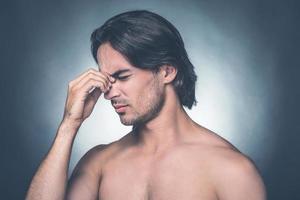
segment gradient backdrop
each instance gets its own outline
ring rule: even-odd
[[[257,0],[221,1],[136,1],[132,0],[114,1],[31,1],[2,3],[0,10],[1,30],[1,176],[1,199],[23,199],[33,174],[52,143],[58,126],[62,118],[68,82],[92,66],[97,68],[91,56],[89,39],[91,32],[115,14],[134,9],[146,9],[156,12],[171,21],[180,31],[190,58],[195,67],[198,78],[196,89],[198,105],[188,112],[195,121],[224,137],[253,159],[260,171],[267,187],[269,199],[276,200],[286,200],[299,199],[300,162],[299,157],[300,147],[299,108],[298,103],[300,99],[298,75],[300,75],[299,54],[300,7],[297,1],[262,1]],[[70,173],[83,154],[94,145],[111,142],[125,135],[131,128],[122,126],[117,115],[106,100],[101,97],[97,104],[91,117],[84,122],[75,141],[70,166]]]

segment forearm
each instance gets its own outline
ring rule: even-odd
[[[55,139],[50,149],[45,158],[40,165],[36,173],[33,178],[26,197],[27,200],[36,200],[34,199],[45,200],[47,199],[52,200],[63,200],[65,195],[67,185],[68,177],[68,170],[71,152],[74,139],[78,130],[79,126],[69,122],[64,121],[60,125],[56,134]]]

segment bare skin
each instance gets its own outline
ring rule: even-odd
[[[216,134],[194,122],[187,114],[182,107],[171,83],[176,76],[177,70],[171,66],[163,66],[155,77],[151,72],[131,66],[123,56],[116,51],[108,44],[102,44],[98,50],[98,60],[100,65],[98,75],[102,78],[99,85],[101,92],[96,95],[89,109],[83,113],[84,106],[80,106],[64,118],[63,125],[70,128],[60,130],[52,148],[34,178],[28,193],[27,199],[65,199],[138,200],[201,200],[262,200],[266,199],[264,184],[253,163],[228,142]],[[106,99],[111,101],[124,125],[139,124],[134,130],[119,140],[106,145],[98,145],[86,153],[77,165],[67,183],[66,175],[72,144],[77,132],[76,128],[89,116],[102,91]],[[57,155],[62,147],[66,153],[61,156]],[[75,105],[76,100],[68,99],[69,105]],[[55,162],[56,169],[51,168],[50,162]],[[116,76],[116,71],[124,71]],[[84,91],[86,91],[92,87],[86,87]],[[75,82],[80,83],[79,77]],[[44,182],[48,183],[43,187]]]
[[[240,153],[229,143],[205,128],[196,125],[194,133],[186,134],[170,144],[161,151],[144,149],[137,140],[136,135],[130,133],[119,140],[108,145],[95,147],[91,152],[87,154],[88,161],[82,161],[78,166],[70,180],[71,185],[70,187],[71,199],[81,199],[85,195],[84,190],[95,193],[95,198],[103,200],[115,200],[120,199],[131,200],[172,199],[177,200],[186,199],[193,200],[201,199],[205,200],[254,199],[261,200],[265,199],[264,185],[259,175],[252,162]],[[96,172],[97,176],[89,176],[83,172],[79,173],[83,178],[77,178],[79,169],[93,170],[87,166],[83,167],[88,163]],[[93,189],[87,185],[91,181],[99,184]]]

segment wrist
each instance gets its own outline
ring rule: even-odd
[[[63,119],[59,126],[59,132],[65,133],[63,135],[67,134],[69,135],[73,135],[75,136],[82,123],[68,119]]]
[[[62,118],[64,119],[62,120],[60,125],[73,129],[77,129],[80,128],[80,127],[82,123],[82,121],[72,119],[65,117],[66,118]]]

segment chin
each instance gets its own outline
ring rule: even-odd
[[[121,123],[126,126],[129,126],[134,125],[132,123],[127,121],[121,120]]]
[[[120,115],[120,120],[123,125],[128,126],[134,125],[134,124],[136,120],[132,118],[129,118],[127,115],[126,117],[124,113],[123,115]]]

